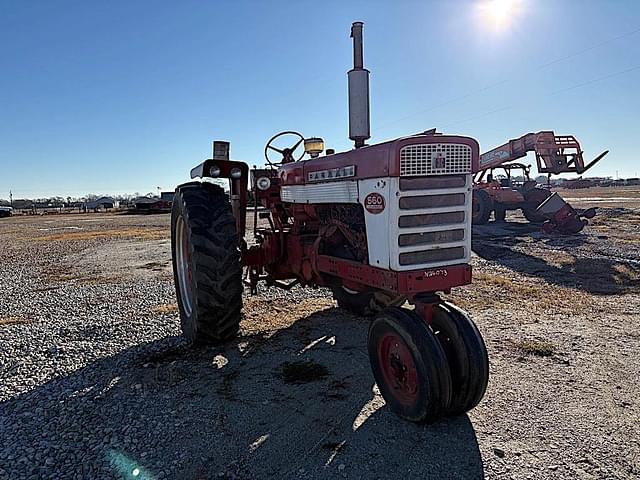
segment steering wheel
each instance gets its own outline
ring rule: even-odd
[[[266,161],[272,168],[282,164],[298,161],[305,155],[304,149],[298,159],[294,157],[294,151],[301,145],[304,140],[303,134],[293,131],[283,131],[273,136],[267,143],[265,147],[264,153]],[[299,137],[299,139],[291,148],[279,148],[272,145],[277,138],[287,135]],[[268,154],[270,149],[282,155],[282,159],[278,162],[272,162]]]

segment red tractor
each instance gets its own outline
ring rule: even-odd
[[[252,294],[260,282],[286,289],[296,285],[330,288],[340,307],[364,316],[374,316],[368,332],[368,349],[374,377],[388,406],[401,417],[414,422],[431,422],[443,416],[462,414],[477,405],[486,391],[489,368],[487,352],[481,334],[467,313],[437,295],[470,283],[472,172],[478,168],[479,146],[473,138],[427,132],[372,145],[365,145],[369,132],[369,110],[368,71],[362,65],[362,23],[355,22],[351,31],[354,44],[354,68],[348,72],[350,133],[356,148],[339,154],[325,149],[321,138],[306,138],[295,132],[283,132],[271,138],[264,149],[268,168],[250,170],[245,162],[229,160],[229,143],[215,141],[213,155],[191,171],[191,177],[199,180],[177,187],[172,210],[172,246],[174,274],[183,335],[192,343],[223,343],[238,335],[243,299],[243,270]],[[255,197],[253,239],[245,240],[249,180]],[[229,179],[229,193],[207,179]],[[285,148],[280,143],[293,137]]]
[[[489,169],[482,173],[482,180],[474,184],[472,212],[472,224],[480,225],[488,223],[492,211],[495,220],[500,222],[505,220],[507,210],[521,209],[527,220],[534,223],[543,222],[546,218],[536,210],[552,193],[547,189],[537,187],[536,181],[530,179],[530,166],[518,163],[511,163]],[[514,171],[519,175],[513,175]],[[496,175],[496,171],[501,173]]]
[[[542,131],[537,133],[529,133],[508,142],[480,155],[478,166],[474,171],[474,189],[472,211],[472,223],[478,225],[487,224],[492,212],[496,221],[504,221],[507,210],[521,209],[524,215],[530,222],[537,223],[545,222],[543,230],[547,232],[570,233],[577,233],[587,224],[586,218],[592,218],[595,214],[595,208],[579,214],[556,194],[554,201],[547,202],[552,195],[550,190],[538,186],[530,178],[531,166],[512,162],[524,157],[530,152],[535,153],[538,172],[550,175],[564,173],[584,173],[607,155],[608,151],[602,153],[592,161],[585,165],[581,146],[573,135],[557,135],[552,131]],[[513,170],[521,172],[522,181],[516,181],[512,174]],[[506,173],[500,179],[494,174],[497,169]],[[546,208],[541,207],[546,202]],[[558,208],[555,212],[552,207]]]

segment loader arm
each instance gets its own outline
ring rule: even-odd
[[[573,135],[557,135],[552,131],[542,131],[537,133],[528,133],[516,139],[511,140],[481,155],[478,170],[474,172],[476,181],[480,181],[486,171],[521,158],[531,151],[535,152],[538,170],[539,173],[557,174],[570,172],[582,174],[594,165],[606,155],[608,151],[604,152],[589,163],[585,165],[581,148],[579,143]]]

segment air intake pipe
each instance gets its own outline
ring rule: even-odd
[[[351,30],[351,38],[353,38],[353,44],[354,64],[353,69],[348,72],[349,117],[349,138],[354,141],[356,149],[364,146],[366,140],[370,138],[370,120],[369,97],[369,71],[363,67],[363,43],[362,36],[363,22],[353,22]]]

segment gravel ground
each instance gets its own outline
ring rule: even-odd
[[[223,348],[187,349],[181,339],[170,270],[168,216],[78,215],[10,218],[0,222],[0,478],[67,479],[350,478],[563,478],[637,478],[640,474],[640,210],[611,207],[602,211],[583,234],[563,238],[543,236],[519,222],[483,228],[474,239],[475,284],[453,291],[452,299],[471,312],[486,339],[491,361],[491,383],[482,403],[467,415],[422,427],[401,421],[388,411],[374,385],[366,353],[366,321],[337,309],[325,291],[308,289],[270,290],[246,298],[241,337]],[[285,383],[283,364],[303,360],[326,367],[326,374],[307,382]]]

